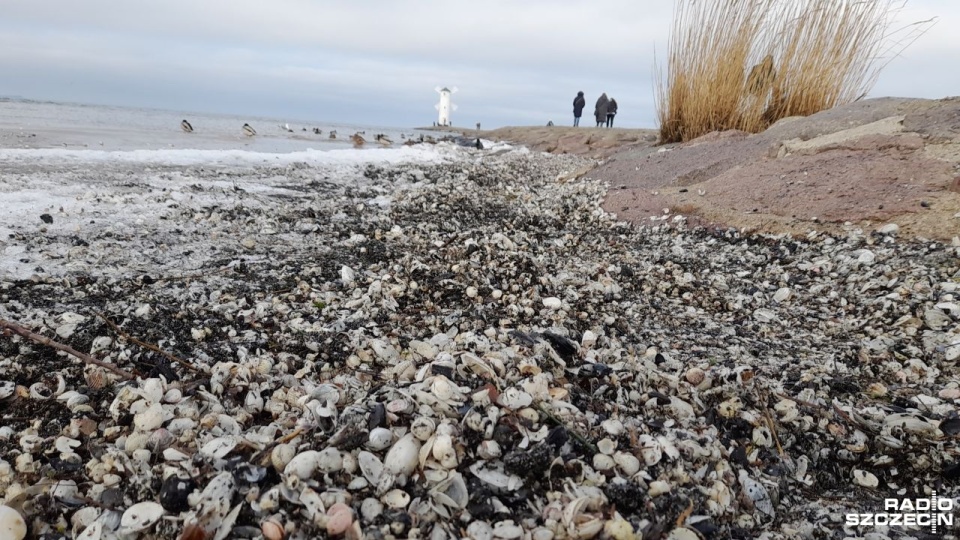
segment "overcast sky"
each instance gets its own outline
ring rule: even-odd
[[[669,0],[488,0],[464,2],[429,0],[405,1],[227,0],[3,0],[0,21],[0,96],[274,117],[404,127],[431,124],[436,118],[437,86],[455,86],[453,123],[464,126],[543,125],[549,120],[561,125],[572,121],[571,103],[578,89],[587,93],[588,115],[601,91],[619,101],[618,126],[655,127],[654,54],[664,57],[674,8]],[[955,0],[909,0],[896,26],[937,16],[937,24],[886,67],[870,95],[938,98],[960,94],[960,3]]]

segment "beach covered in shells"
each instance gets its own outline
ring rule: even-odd
[[[959,464],[960,245],[899,237],[896,226],[801,238],[749,235],[726,229],[692,229],[670,214],[639,228],[601,210],[606,186],[581,173],[592,162],[504,146],[483,150],[441,145],[365,152],[362,160],[290,156],[265,162],[182,154],[176,160],[145,153],[8,152],[0,165],[0,318],[109,365],[94,365],[8,329],[0,337],[0,533],[20,530],[36,538],[432,538],[512,539],[617,538],[925,538],[926,528],[846,527],[845,514],[882,511],[884,498],[958,497]]]

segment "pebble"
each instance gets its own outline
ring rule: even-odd
[[[12,540],[21,540],[25,538],[27,534],[27,525],[20,513],[6,505],[0,505],[0,537]]]

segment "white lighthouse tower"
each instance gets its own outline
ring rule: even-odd
[[[443,87],[444,88],[436,87],[435,89],[440,95],[440,101],[435,107],[439,112],[438,125],[443,126],[450,126],[450,113],[458,108],[456,105],[451,103],[451,95],[459,90],[455,87],[451,88]]]

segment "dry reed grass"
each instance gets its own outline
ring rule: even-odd
[[[710,132],[734,129],[755,133],[786,116],[808,115],[862,98],[873,85],[883,65],[922,34],[933,20],[911,24],[896,33],[908,31],[905,39],[891,41],[895,34],[888,33],[893,17],[906,3],[892,0],[677,0],[668,54],[666,79],[658,69],[655,82],[661,142],[674,142],[690,140]]]

